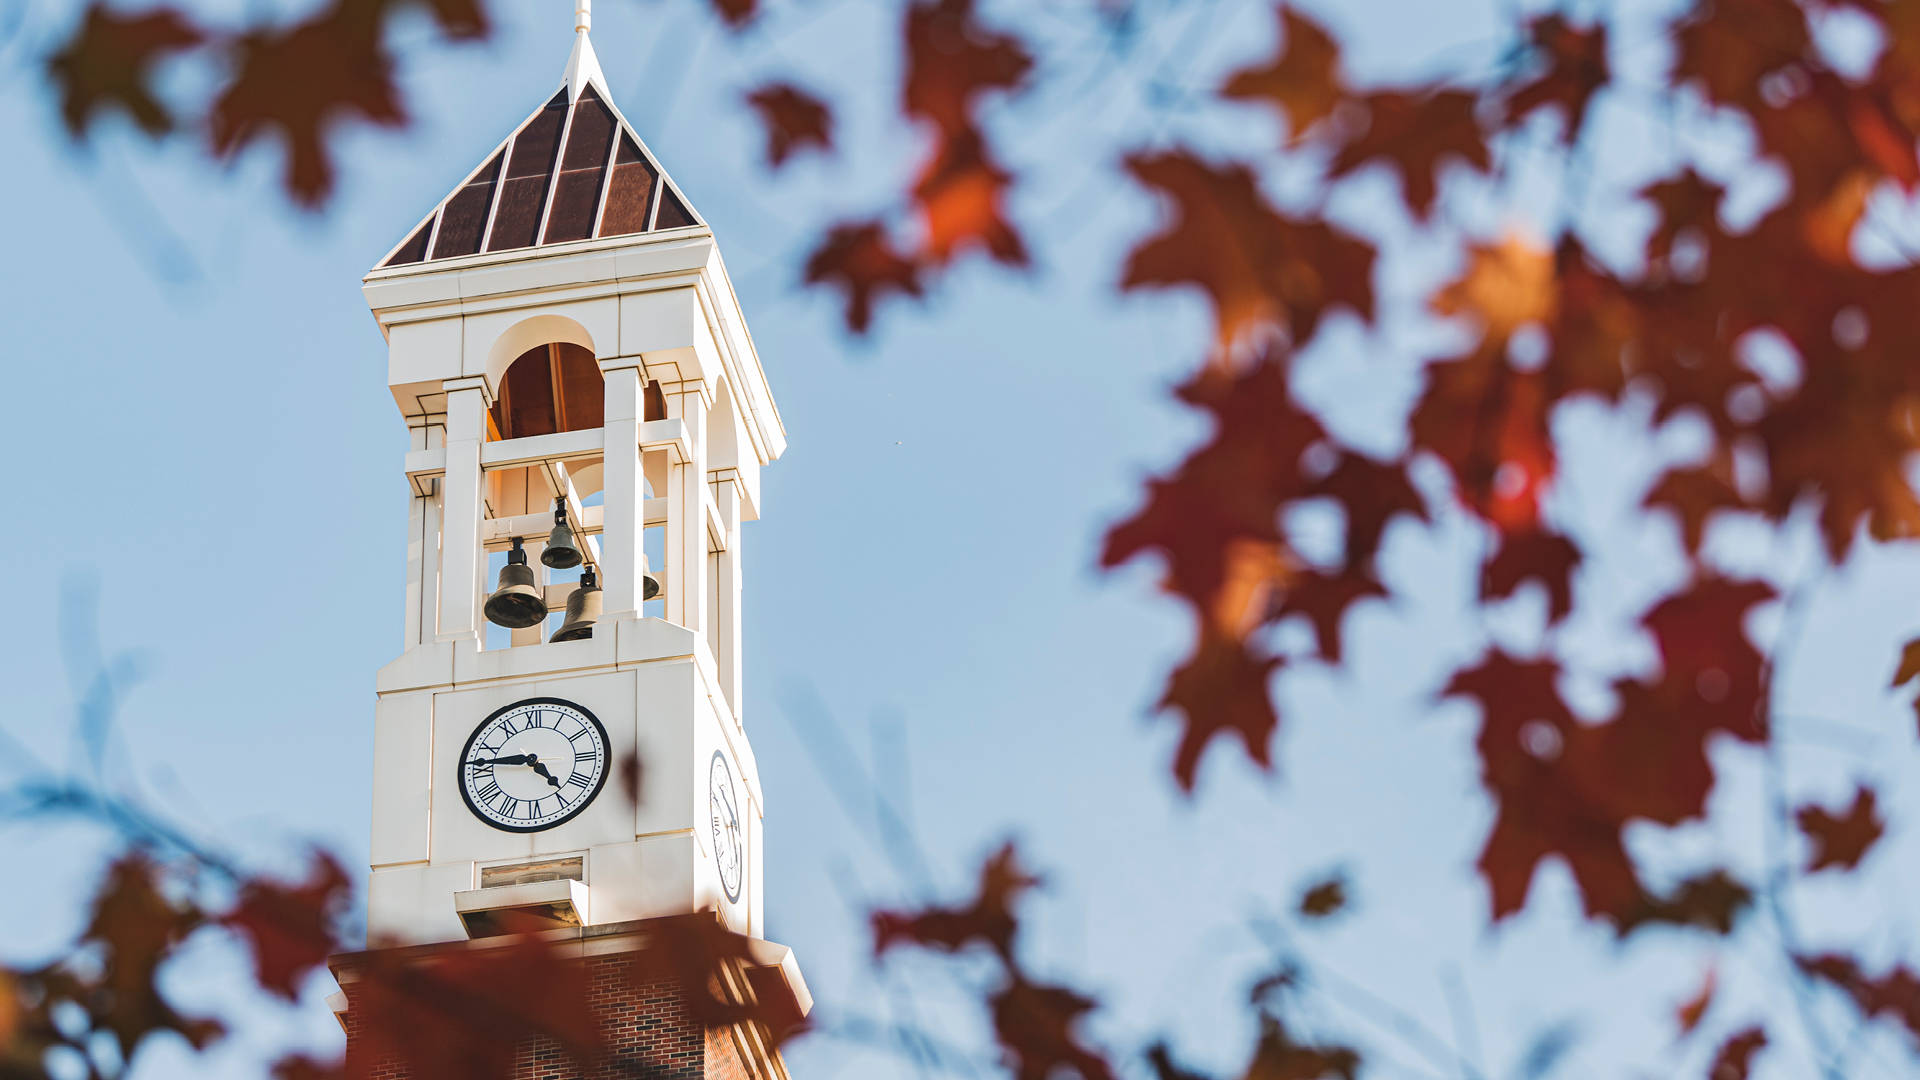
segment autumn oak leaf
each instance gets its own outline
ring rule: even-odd
[[[1122,288],[1193,286],[1202,289],[1214,307],[1220,347],[1227,348],[1246,341],[1251,332],[1264,325],[1278,325],[1296,345],[1311,338],[1322,316],[1339,306],[1370,320],[1374,303],[1372,275],[1376,250],[1370,244],[1323,221],[1293,218],[1277,211],[1259,189],[1254,173],[1242,164],[1212,165],[1184,151],[1129,156],[1125,166],[1139,183],[1168,197],[1175,213],[1163,231],[1141,242],[1129,255],[1122,280]]]
[[[253,878],[242,886],[236,906],[222,922],[249,943],[254,956],[258,984],[264,989],[288,1000],[297,1000],[304,977],[321,966],[341,946],[332,925],[350,896],[350,883],[344,870],[330,855],[318,851],[313,855],[306,882],[294,885]]]
[[[1463,90],[1439,90],[1428,95],[1384,90],[1361,97],[1369,119],[1364,132],[1341,148],[1330,165],[1334,176],[1344,176],[1369,164],[1381,164],[1399,173],[1407,206],[1422,220],[1429,216],[1437,196],[1440,168],[1448,162],[1456,162],[1482,172],[1490,171],[1492,160],[1485,136],[1475,115],[1476,95]]]
[[[1352,605],[1363,599],[1388,597],[1388,592],[1369,570],[1330,573],[1318,570],[1308,570],[1292,576],[1282,588],[1275,614],[1276,619],[1298,614],[1305,616],[1313,627],[1320,656],[1330,663],[1339,663],[1342,654],[1340,630],[1343,618]]]
[[[931,124],[943,138],[978,128],[975,113],[984,94],[1019,89],[1033,65],[1033,58],[1022,41],[1013,35],[988,28],[978,21],[973,0],[918,0],[907,8],[904,21],[905,77],[902,92],[903,113]]]
[[[406,120],[391,65],[377,32],[333,8],[314,17],[283,31],[260,31],[243,36],[236,45],[237,65],[233,78],[212,105],[209,133],[214,154],[229,159],[270,132],[284,141],[287,157],[285,185],[297,202],[316,207],[333,191],[334,167],[328,141],[335,126],[354,115],[377,125],[398,126]]]
[[[807,284],[833,284],[846,295],[845,320],[849,330],[863,334],[870,328],[875,300],[891,292],[917,297],[923,295],[920,264],[897,248],[884,224],[878,221],[844,222],[833,227],[810,257],[803,272]]]
[[[1509,597],[1527,580],[1537,581],[1547,592],[1549,617],[1556,623],[1572,611],[1572,578],[1581,561],[1581,551],[1570,539],[1544,529],[1538,529],[1507,536],[1500,540],[1499,548],[1483,569],[1481,577],[1481,596],[1483,600]]]
[[[1769,1043],[1764,1030],[1758,1027],[1749,1027],[1728,1037],[1719,1047],[1707,1072],[1707,1080],[1749,1080],[1753,1059]]]
[[[1507,102],[1510,118],[1519,119],[1545,107],[1558,107],[1566,118],[1562,133],[1567,142],[1575,141],[1583,127],[1592,95],[1610,80],[1605,24],[1583,28],[1577,27],[1558,13],[1532,18],[1525,27],[1530,43],[1545,65],[1537,77],[1516,89]]]
[[[1882,976],[1868,976],[1854,957],[1835,953],[1796,958],[1796,964],[1803,973],[1832,985],[1850,998],[1862,1014],[1871,1019],[1886,1015],[1901,1023],[1914,1037],[1920,1037],[1920,976],[1906,966],[1895,966]]]
[[[151,89],[152,68],[168,54],[192,48],[203,41],[206,34],[177,9],[163,7],[136,14],[119,14],[97,0],[88,6],[76,34],[46,60],[48,74],[59,93],[62,119],[69,133],[77,138],[86,132],[103,107],[120,107],[146,134],[158,136],[174,129],[174,117]]]
[[[1345,94],[1339,69],[1338,45],[1322,26],[1284,2],[1278,8],[1282,41],[1280,52],[1264,65],[1246,67],[1230,75],[1220,90],[1221,96],[1231,100],[1266,102],[1282,114],[1291,140],[1297,141],[1319,122],[1331,116]]]
[[[767,161],[770,168],[780,168],[798,151],[809,148],[824,152],[832,148],[832,114],[827,105],[816,97],[790,83],[778,82],[761,86],[747,95],[746,102],[758,113],[767,132]]]
[[[1075,1031],[1082,1017],[1096,1007],[1097,1002],[1068,988],[1034,983],[1016,971],[1007,986],[990,995],[988,1003],[997,1038],[1009,1061],[1011,1075],[1018,1080],[1051,1080],[1068,1075],[1083,1080],[1114,1080],[1115,1073],[1102,1055],[1085,1045]]]
[[[1878,812],[1876,793],[1870,788],[1859,786],[1850,808],[1837,815],[1816,804],[1804,806],[1796,811],[1795,820],[1812,845],[1807,870],[1811,874],[1831,867],[1849,870],[1856,868],[1869,849],[1885,834],[1885,823]]]
[[[1026,266],[1030,260],[1024,241],[1005,215],[1004,204],[1014,178],[993,159],[985,138],[978,132],[970,129],[956,132],[938,144],[936,155],[924,167],[911,190],[924,227],[921,255],[934,265],[944,265],[968,247],[982,247],[997,261],[1010,266]]]
[[[875,954],[880,955],[899,945],[909,944],[955,952],[977,943],[987,945],[1004,958],[1011,959],[1018,923],[1012,907],[1026,892],[1040,885],[1040,879],[1022,869],[1014,846],[1009,842],[982,864],[976,897],[964,906],[929,906],[916,911],[875,911],[872,916]]]

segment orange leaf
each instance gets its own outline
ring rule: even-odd
[[[954,133],[939,145],[937,155],[926,164],[912,191],[925,227],[922,255],[936,265],[948,263],[961,249],[976,245],[984,247],[998,262],[1023,267],[1030,259],[1020,235],[1005,218],[1003,204],[1013,178],[990,157],[990,150],[979,133],[970,129]]]
[[[392,62],[381,45],[378,25],[367,25],[338,9],[330,9],[285,31],[260,31],[243,36],[236,45],[237,70],[212,107],[209,133],[214,154],[229,159],[266,134],[278,134],[287,151],[286,188],[295,199],[310,206],[322,203],[332,190],[334,169],[328,140],[334,126],[352,115],[383,126],[399,126],[406,118],[392,75]]]
[[[1689,1034],[1696,1029],[1710,1007],[1715,994],[1717,982],[1717,971],[1709,966],[1701,986],[1695,996],[1681,1005],[1677,1011],[1677,1021],[1682,1034]]]
[[[874,299],[892,291],[917,297],[922,295],[919,264],[900,252],[894,245],[885,225],[876,221],[840,223],[831,229],[805,266],[805,280],[810,284],[833,283],[846,294],[845,322],[854,332],[863,333],[871,326]]]
[[[824,102],[789,83],[769,83],[749,93],[746,100],[759,114],[767,130],[767,160],[770,168],[779,168],[797,151],[810,147],[826,152],[832,148],[832,114]]]
[[[1885,825],[1876,808],[1876,792],[1864,786],[1858,786],[1853,804],[1842,814],[1836,815],[1817,805],[1802,806],[1794,817],[1802,832],[1808,836],[1812,846],[1807,867],[1809,874],[1831,867],[1850,870],[1856,868],[1869,849],[1884,835]]]
[[[1470,315],[1481,324],[1488,339],[1504,340],[1524,325],[1548,322],[1556,311],[1557,295],[1555,260],[1551,253],[1517,233],[1509,233],[1498,245],[1475,245],[1470,248],[1467,272],[1434,295],[1431,308],[1443,316]]]
[[[153,67],[168,53],[192,48],[204,40],[205,34],[177,9],[159,8],[137,15],[122,15],[93,0],[73,37],[47,60],[47,72],[60,93],[62,118],[69,132],[77,137],[87,130],[102,107],[121,107],[148,135],[161,135],[174,129],[174,119],[164,104],[154,95],[150,83]]]
[[[1330,116],[1343,97],[1337,42],[1317,23],[1284,2],[1276,8],[1281,24],[1282,46],[1274,58],[1263,66],[1244,68],[1230,75],[1219,93],[1231,100],[1267,102],[1283,115],[1291,139],[1297,141],[1316,124]]]

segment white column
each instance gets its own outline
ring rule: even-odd
[[[731,710],[736,724],[742,723],[742,625],[740,495],[739,482],[730,477],[713,485],[720,520],[724,529],[725,550],[716,554],[714,632],[712,637],[723,695]]]
[[[440,598],[437,641],[479,640],[478,621],[480,579],[485,568],[480,539],[483,504],[483,479],[480,463],[480,447],[484,437],[486,402],[480,380],[461,380],[467,384],[447,392],[446,465],[443,495]]]
[[[605,621],[640,617],[644,563],[644,484],[639,451],[639,437],[643,414],[643,382],[639,356],[602,361],[605,387],[604,408],[604,461],[603,472],[604,524],[601,539],[600,583]]]
[[[665,572],[670,580],[666,598],[668,620],[700,633],[708,626],[708,559],[705,502],[709,495],[706,477],[706,425],[708,405],[700,382],[688,382],[669,389],[666,398],[668,418],[680,419],[685,423],[690,459],[671,467],[668,480],[668,515]]]

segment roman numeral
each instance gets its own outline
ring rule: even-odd
[[[512,819],[519,817],[518,808],[522,801],[513,797],[508,796],[499,812],[505,817]]]
[[[502,790],[494,780],[490,779],[476,794],[476,798],[484,805],[490,805],[495,796],[503,794]]]
[[[577,745],[580,739],[590,736],[589,730],[583,726],[580,730],[574,734],[568,736],[569,742]]]
[[[508,716],[501,721],[501,727],[509,737],[516,734],[522,729],[515,726],[514,717]]]
[[[567,786],[577,786],[583,790],[589,786],[590,782],[586,774],[580,771],[575,771],[565,782]]]

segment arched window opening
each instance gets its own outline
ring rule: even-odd
[[[536,346],[517,357],[507,369],[490,413],[489,438],[494,440],[518,438],[600,427],[604,424],[604,382],[591,350],[573,343],[559,342]]]

